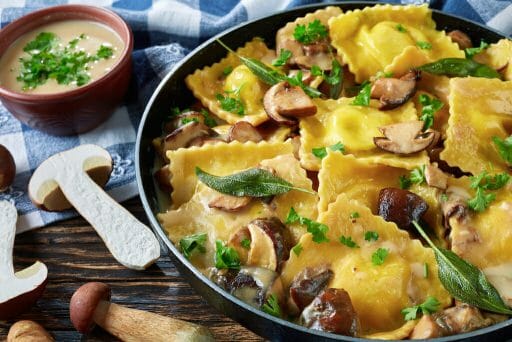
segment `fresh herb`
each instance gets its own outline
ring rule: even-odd
[[[421,235],[434,251],[438,267],[438,275],[441,282],[447,291],[456,299],[477,307],[481,309],[497,313],[511,315],[512,311],[504,303],[496,289],[489,283],[484,273],[475,266],[461,258],[451,251],[440,247],[435,246],[431,240],[417,222],[413,220],[413,224]]]
[[[333,99],[337,99],[341,93],[343,82],[344,72],[343,74],[343,69],[339,62],[335,59],[332,59],[332,65],[331,70],[328,75],[321,68],[316,65],[313,65],[310,70],[311,74],[314,76],[318,76],[323,78],[326,83],[330,85],[330,92],[329,96]]]
[[[480,53],[489,47],[489,44],[482,40],[481,39],[480,46],[478,47],[466,48],[464,52],[465,52],[465,57],[468,59],[472,59],[475,55]]]
[[[479,174],[480,175],[470,177],[471,182],[470,185],[471,188],[476,189],[480,187],[485,190],[497,190],[501,188],[507,184],[510,179],[510,175],[506,173],[496,174],[494,176],[488,175],[486,170]]]
[[[216,250],[214,258],[215,262],[215,267],[218,269],[240,269],[240,260],[238,254],[234,248],[225,246],[225,244],[220,240],[216,240]]]
[[[360,214],[357,212],[353,212],[350,214],[350,218],[353,219],[355,219],[360,217]]]
[[[106,59],[110,58],[113,54],[113,50],[112,48],[105,45],[101,45],[98,50],[96,54],[97,57],[101,59]]]
[[[327,37],[328,32],[326,26],[321,23],[319,19],[315,19],[315,20],[307,25],[297,25],[294,30],[293,35],[294,39],[301,43],[308,45],[313,43],[323,38]]]
[[[200,114],[203,115],[204,119],[204,123],[209,127],[213,127],[217,126],[217,122],[216,121],[210,114],[207,110],[203,109],[201,109]]]
[[[429,315],[438,311],[440,307],[440,303],[435,297],[429,296],[423,303],[412,307],[406,308],[401,311],[402,315],[404,315],[404,319],[407,321],[414,320],[416,319],[419,311],[424,315]]]
[[[313,237],[312,240],[317,243],[328,242],[330,240],[326,237],[326,233],[329,229],[326,225],[301,216],[297,213],[293,207],[289,211],[285,224],[293,224],[297,222],[307,227],[307,232],[311,233]]]
[[[228,76],[233,70],[233,67],[229,65],[225,67],[222,72],[224,76]]]
[[[409,178],[412,183],[419,184],[426,182],[425,173],[425,165],[423,165],[419,167],[412,170]]]
[[[510,165],[512,165],[512,135],[510,135],[510,136],[504,139],[502,139],[496,136],[493,136],[492,140],[496,147],[502,159]]]
[[[387,78],[392,78],[393,76],[393,72],[388,72],[378,71],[375,75],[374,79]]]
[[[265,302],[262,306],[262,310],[267,313],[271,315],[276,317],[280,317],[282,316],[280,307],[277,299],[275,295],[271,294],[267,299],[266,304]]]
[[[428,264],[426,263],[424,263],[423,268],[423,276],[424,278],[428,278],[429,272]]]
[[[244,238],[241,242],[241,246],[246,249],[250,249],[251,240],[248,238]]]
[[[434,97],[430,98],[427,94],[421,94],[419,97],[419,102],[422,106],[420,120],[424,121],[424,125],[423,130],[425,131],[430,128],[433,124],[435,113],[441,109],[445,105],[441,101]]]
[[[482,187],[477,187],[475,197],[467,201],[468,207],[474,211],[479,212],[483,212],[490,204],[492,202],[495,200],[496,196],[494,193],[485,193]]]
[[[408,32],[406,28],[401,24],[397,24],[396,27],[396,28],[399,32],[406,33]]]
[[[433,49],[432,48],[432,44],[428,42],[424,41],[417,41],[416,44],[420,49],[429,50]]]
[[[186,117],[181,119],[181,124],[184,125],[191,122],[199,122],[199,120],[198,119],[194,117],[195,118],[190,118]]]
[[[494,69],[484,64],[478,63],[473,60],[464,58],[444,58],[446,59],[441,59],[435,62],[423,65],[416,69],[433,74],[444,75],[451,77],[464,77],[469,76],[489,78],[497,78],[501,79],[501,75]]]
[[[299,256],[303,249],[302,245],[299,243],[292,248],[293,253],[297,256]]]
[[[446,202],[448,201],[448,195],[446,193],[442,193],[440,197],[441,201]]]
[[[317,148],[312,148],[312,154],[316,157],[320,159],[322,159],[326,157],[328,153],[327,154],[327,149],[326,147],[319,147]],[[328,149],[334,152],[337,151],[343,153],[345,152],[344,147],[344,146],[341,142],[337,142],[337,143],[332,145],[328,147]]]
[[[371,88],[371,83],[367,81],[365,81],[361,86],[360,91],[351,104],[354,105],[365,106],[369,106],[370,102]]]
[[[412,183],[408,176],[404,175],[401,175],[399,178],[399,185],[401,189],[409,189],[412,184]]]
[[[34,40],[30,41],[23,49],[23,51],[31,54],[43,51],[47,51],[51,49],[56,44],[58,40],[56,35],[50,32],[40,32]]]
[[[196,234],[192,235],[182,238],[179,242],[180,247],[183,254],[187,259],[189,259],[193,251],[197,250],[202,253],[206,252],[204,245],[206,241],[207,237],[207,233]]]
[[[347,237],[343,235],[339,238],[340,243],[344,244],[345,245],[350,248],[359,248],[359,247],[356,242],[351,239],[353,238],[349,236]]]
[[[389,249],[385,248],[378,248],[372,255],[372,261],[373,265],[382,265],[387,257],[389,253]]]
[[[225,91],[226,95],[225,96],[219,93],[216,94],[216,98],[220,105],[223,110],[242,116],[245,114],[245,109],[242,101],[240,97],[240,93],[242,86],[234,90],[230,91]],[[232,93],[234,97],[229,96]]]
[[[289,50],[285,49],[281,49],[278,58],[273,60],[272,63],[273,66],[282,66],[286,65],[288,61],[292,56],[292,52]]]
[[[373,231],[366,231],[364,237],[366,241],[377,241],[379,237],[379,234],[377,232]]]
[[[291,190],[295,190],[311,194],[315,194],[314,192],[306,189],[295,187],[290,183],[266,170],[258,168],[254,168],[230,175],[226,176],[217,176],[207,173],[196,166],[195,172],[200,181],[209,187],[221,193],[239,197],[243,196],[256,197],[263,197],[277,195],[285,193]]]

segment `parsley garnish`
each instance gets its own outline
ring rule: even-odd
[[[377,232],[373,231],[368,231],[366,232],[364,237],[366,241],[377,241],[379,237],[379,234]]]
[[[421,184],[426,181],[425,174],[425,165],[423,165],[413,170],[412,170],[409,177],[403,175],[399,177],[399,184],[401,189],[408,189],[413,183],[416,184]]]
[[[501,188],[507,184],[511,177],[506,173],[497,174],[493,176],[489,175],[484,170],[482,173],[476,176],[470,177],[471,182],[470,187],[477,190],[474,198],[467,201],[469,208],[475,211],[480,212],[484,211],[496,197],[496,195],[492,193],[487,193],[483,190],[497,190]]]
[[[222,109],[229,112],[242,116],[245,114],[245,109],[239,95],[240,87],[236,90],[231,92],[226,92],[226,96],[219,93],[216,94],[216,98],[219,102]],[[237,97],[231,97],[227,94],[232,93]]]
[[[429,315],[439,310],[440,304],[438,300],[435,297],[429,296],[423,303],[415,306],[403,309],[401,312],[403,314],[406,321],[415,320],[420,310],[423,315]]]
[[[251,240],[248,238],[243,238],[245,239],[241,240],[241,246],[246,249],[250,249]]]
[[[388,72],[378,71],[375,75],[374,79],[387,78],[392,78],[393,76],[393,72]]]
[[[285,49],[281,49],[278,57],[272,61],[272,65],[275,66],[282,66],[286,65],[288,61],[292,56],[292,52],[289,50]]]
[[[480,46],[478,47],[466,48],[464,52],[465,52],[465,56],[467,59],[471,59],[477,54],[481,53],[481,52],[489,47],[489,44],[482,40],[481,39]]]
[[[408,32],[406,28],[401,24],[397,24],[396,27],[396,28],[399,32],[406,33]]]
[[[512,135],[510,135],[510,136],[504,139],[502,139],[496,136],[493,137],[492,140],[496,147],[502,159],[510,165],[512,165]]]
[[[233,70],[233,67],[229,65],[225,67],[222,72],[224,76],[228,76]]]
[[[101,45],[96,54],[97,57],[101,59],[106,59],[110,58],[113,54],[113,52],[112,48],[105,45]]]
[[[303,225],[307,226],[307,232],[311,233],[313,237],[312,240],[317,243],[328,242],[330,240],[326,237],[326,233],[329,229],[326,225],[312,220],[301,216],[297,213],[293,207],[291,207],[286,220],[286,224],[292,224],[298,222]]]
[[[271,315],[276,317],[280,317],[282,316],[280,307],[277,299],[275,295],[271,294],[267,299],[266,303],[262,305],[262,310],[267,313]]]
[[[420,49],[428,50],[432,49],[432,47],[431,43],[424,41],[417,41],[416,44]]]
[[[373,265],[382,265],[384,262],[389,253],[389,249],[385,248],[378,248],[372,255],[372,261]]]
[[[428,264],[426,263],[424,263],[423,268],[423,276],[424,278],[428,278],[429,271]]]
[[[180,247],[183,254],[187,259],[189,259],[193,251],[197,250],[202,253],[206,252],[204,245],[206,241],[207,237],[207,233],[196,234],[192,235],[182,238],[179,242]]]
[[[467,203],[469,208],[475,211],[480,212],[484,211],[490,204],[491,202],[495,200],[496,196],[494,193],[485,193],[483,189],[479,186],[476,190],[476,194],[474,198],[470,199]]]
[[[355,219],[360,217],[360,214],[357,212],[353,212],[350,214],[350,218],[353,219]]]
[[[315,20],[307,25],[296,25],[293,35],[295,39],[299,42],[307,45],[315,42],[323,38],[327,37],[327,27],[321,23],[319,19],[315,19]]]
[[[181,120],[181,124],[184,125],[191,122],[198,122],[200,121],[196,118],[190,118],[186,117]]]
[[[322,159],[326,157],[328,153],[327,154],[327,149],[326,147],[319,147],[317,148],[312,148],[312,154],[316,157],[320,159]],[[344,146],[341,142],[337,142],[337,143],[332,145],[328,147],[328,149],[334,152],[337,151],[344,153]]]
[[[399,185],[401,189],[408,189],[412,184],[408,176],[402,175],[399,178]]]
[[[338,61],[335,59],[333,59],[332,64],[332,68],[330,73],[328,76],[319,66],[315,65],[312,66],[310,70],[312,75],[314,76],[318,76],[323,77],[324,80],[330,85],[335,85],[340,83],[341,81],[342,68]]]
[[[339,238],[340,243],[344,244],[345,245],[350,248],[359,248],[359,247],[355,241],[354,242],[350,236],[347,237],[343,235]]]
[[[445,202],[448,201],[448,195],[445,193],[441,194],[440,197],[441,201]]]
[[[221,240],[216,240],[216,250],[214,258],[215,263],[215,267],[219,269],[240,269],[240,260],[238,254],[234,248],[225,246]]]
[[[212,117],[211,116],[209,112],[204,109],[201,109],[200,114],[203,115],[204,119],[204,123],[209,127],[213,127],[217,126],[217,124],[216,120]]]
[[[354,99],[351,104],[354,105],[365,106],[369,106],[370,102],[371,88],[372,86],[370,82],[366,81],[361,84],[361,85],[361,86],[360,90],[358,94]]]
[[[445,105],[441,101],[434,97],[430,98],[427,94],[421,94],[419,97],[419,102],[422,106],[420,120],[424,121],[424,125],[423,129],[424,131],[430,128],[433,124],[434,118],[434,114],[441,109]]]
[[[302,245],[299,243],[292,248],[293,253],[297,256],[299,256],[303,249]]]

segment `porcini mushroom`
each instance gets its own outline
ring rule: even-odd
[[[208,203],[208,207],[231,212],[240,210],[248,205],[251,201],[251,197],[244,196],[238,197],[240,196],[233,196],[224,194],[220,194]]]
[[[425,178],[428,185],[434,187],[444,190],[447,188],[448,177],[443,171],[438,168],[437,163],[430,163],[432,164],[428,164],[425,168]]]
[[[467,34],[459,30],[454,30],[447,33],[447,34],[451,39],[452,41],[458,45],[461,50],[462,50],[473,47],[472,41],[471,40]]]
[[[284,81],[272,86],[266,93],[264,97],[264,108],[269,117],[278,123],[291,126],[297,124],[296,120],[291,118],[310,116],[315,114],[317,110],[317,107],[301,88],[297,86],[291,86],[288,82]]]
[[[291,312],[295,314],[302,312],[327,285],[334,273],[325,265],[320,265],[315,267],[307,267],[298,274],[295,277],[290,285],[288,306]]]
[[[124,307],[110,302],[111,292],[110,287],[104,283],[92,282],[80,287],[73,295],[70,302],[70,319],[76,329],[82,333],[88,333],[96,324],[123,341],[213,341],[213,337],[207,328],[195,324],[164,316],[139,310]]]
[[[381,127],[378,128],[385,137],[374,137],[374,144],[379,148],[383,150],[397,154],[409,154],[422,151],[436,144],[440,136],[439,132],[431,129],[424,132],[422,130],[424,123],[423,121],[410,121],[406,122],[402,122]]]
[[[42,263],[38,261],[31,266],[14,274],[12,253],[16,231],[17,211],[12,203],[5,201],[0,201],[0,320],[4,320],[12,318],[30,308],[42,295],[46,285],[48,272],[46,266]]]
[[[238,141],[243,143],[250,141],[255,142],[259,142],[263,140],[263,138],[256,128],[248,122],[244,121],[239,121],[232,126],[229,131],[228,136],[228,141]]]
[[[208,127],[200,122],[192,121],[180,127],[179,127],[165,137],[162,141],[162,156],[167,162],[166,151],[175,150],[182,147],[187,147],[190,142],[196,138],[201,137],[205,137],[213,135],[214,132]]]
[[[11,154],[7,148],[0,144],[0,192],[5,191],[13,182],[15,176],[16,170],[16,166],[13,158]]]
[[[67,200],[96,230],[114,257],[122,264],[129,268],[136,269],[144,269],[160,257],[160,246],[156,238],[149,228],[136,219],[133,215],[117,203],[92,180],[85,171],[91,167],[99,171],[110,172],[111,158],[106,150],[96,145],[86,144],[54,155],[45,161],[36,169],[31,178],[28,187],[28,192],[31,199],[37,206],[46,208],[54,206],[60,207],[64,205],[55,203],[60,191]]]
[[[416,90],[416,81],[420,75],[418,71],[411,71],[399,78],[378,78],[373,84],[371,90],[371,98],[380,99],[380,105],[379,109],[384,110],[389,110],[397,107],[408,101],[414,94]]]
[[[379,192],[378,203],[378,214],[385,220],[389,222],[394,222],[401,229],[415,231],[412,222],[415,221],[420,221],[428,209],[429,207],[425,200],[414,193],[407,190],[395,188],[384,188]]]
[[[7,342],[53,342],[54,340],[51,336],[42,326],[37,323],[33,321],[27,320],[23,320],[17,322],[11,326],[7,338]]]

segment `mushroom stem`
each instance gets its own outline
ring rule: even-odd
[[[7,338],[7,342],[53,342],[54,340],[51,336],[42,326],[35,322],[27,320],[17,321],[10,329]]]

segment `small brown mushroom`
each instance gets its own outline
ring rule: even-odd
[[[379,148],[383,150],[397,154],[410,154],[422,151],[436,144],[440,136],[439,132],[430,129],[424,132],[422,130],[424,123],[423,121],[410,121],[406,122],[402,122],[381,127],[379,129],[385,137],[374,137],[374,144]]]
[[[451,39],[453,42],[457,43],[460,49],[462,50],[473,47],[472,41],[471,40],[467,34],[459,30],[454,30],[447,33],[447,34]]]
[[[172,192],[172,186],[170,181],[171,177],[169,168],[169,164],[167,164],[162,167],[156,171],[153,175],[160,189],[165,192],[170,193]]]
[[[399,78],[378,78],[373,84],[371,90],[371,98],[375,98],[380,100],[380,105],[379,109],[384,110],[389,110],[397,107],[408,101],[414,94],[416,90],[416,82],[419,78],[420,73],[417,71],[411,71]]]
[[[16,166],[13,158],[11,154],[8,149],[4,146],[0,144],[0,192],[5,191],[13,182],[16,172]]]
[[[244,143],[250,141],[255,142],[259,142],[263,140],[263,138],[256,128],[248,122],[244,121],[239,121],[232,126],[229,131],[228,136],[228,141],[238,141]]]
[[[412,225],[412,221],[419,221],[428,209],[428,204],[419,196],[407,190],[392,188],[385,188],[380,191],[378,201],[378,214],[387,221],[396,223],[399,229],[415,231]]]
[[[433,164],[428,164],[425,169],[425,178],[428,185],[443,190],[447,188],[448,176],[442,171],[437,167],[437,163],[431,163]]]
[[[284,81],[276,84],[267,91],[264,97],[264,107],[266,112],[270,118],[279,123],[291,126],[297,124],[297,121],[287,117],[302,117],[314,115],[317,111],[317,107],[301,88],[297,86],[291,86],[288,82]]]
[[[53,342],[54,340],[51,336],[42,326],[37,323],[33,321],[27,320],[23,320],[17,322],[11,326],[7,338],[7,342]]]
[[[316,267],[308,267],[295,276],[290,286],[289,293],[289,300],[288,305],[290,313],[297,314],[302,312],[327,285],[334,273],[325,265],[321,265]]]
[[[328,288],[320,293],[302,313],[301,318],[301,323],[306,327],[317,330],[331,332],[348,336],[358,336],[360,329],[360,324],[358,316],[353,306],[349,295],[344,289]]]
[[[178,128],[164,138],[162,142],[162,156],[167,162],[166,152],[170,150],[175,150],[184,147],[188,147],[189,143],[193,140],[198,137],[203,137],[213,135],[211,129],[205,125],[199,122],[192,121]]]
[[[221,194],[220,195],[211,200],[208,204],[209,207],[225,211],[232,212],[240,210],[247,206],[251,202],[252,198],[247,196],[241,196],[243,197]]]

